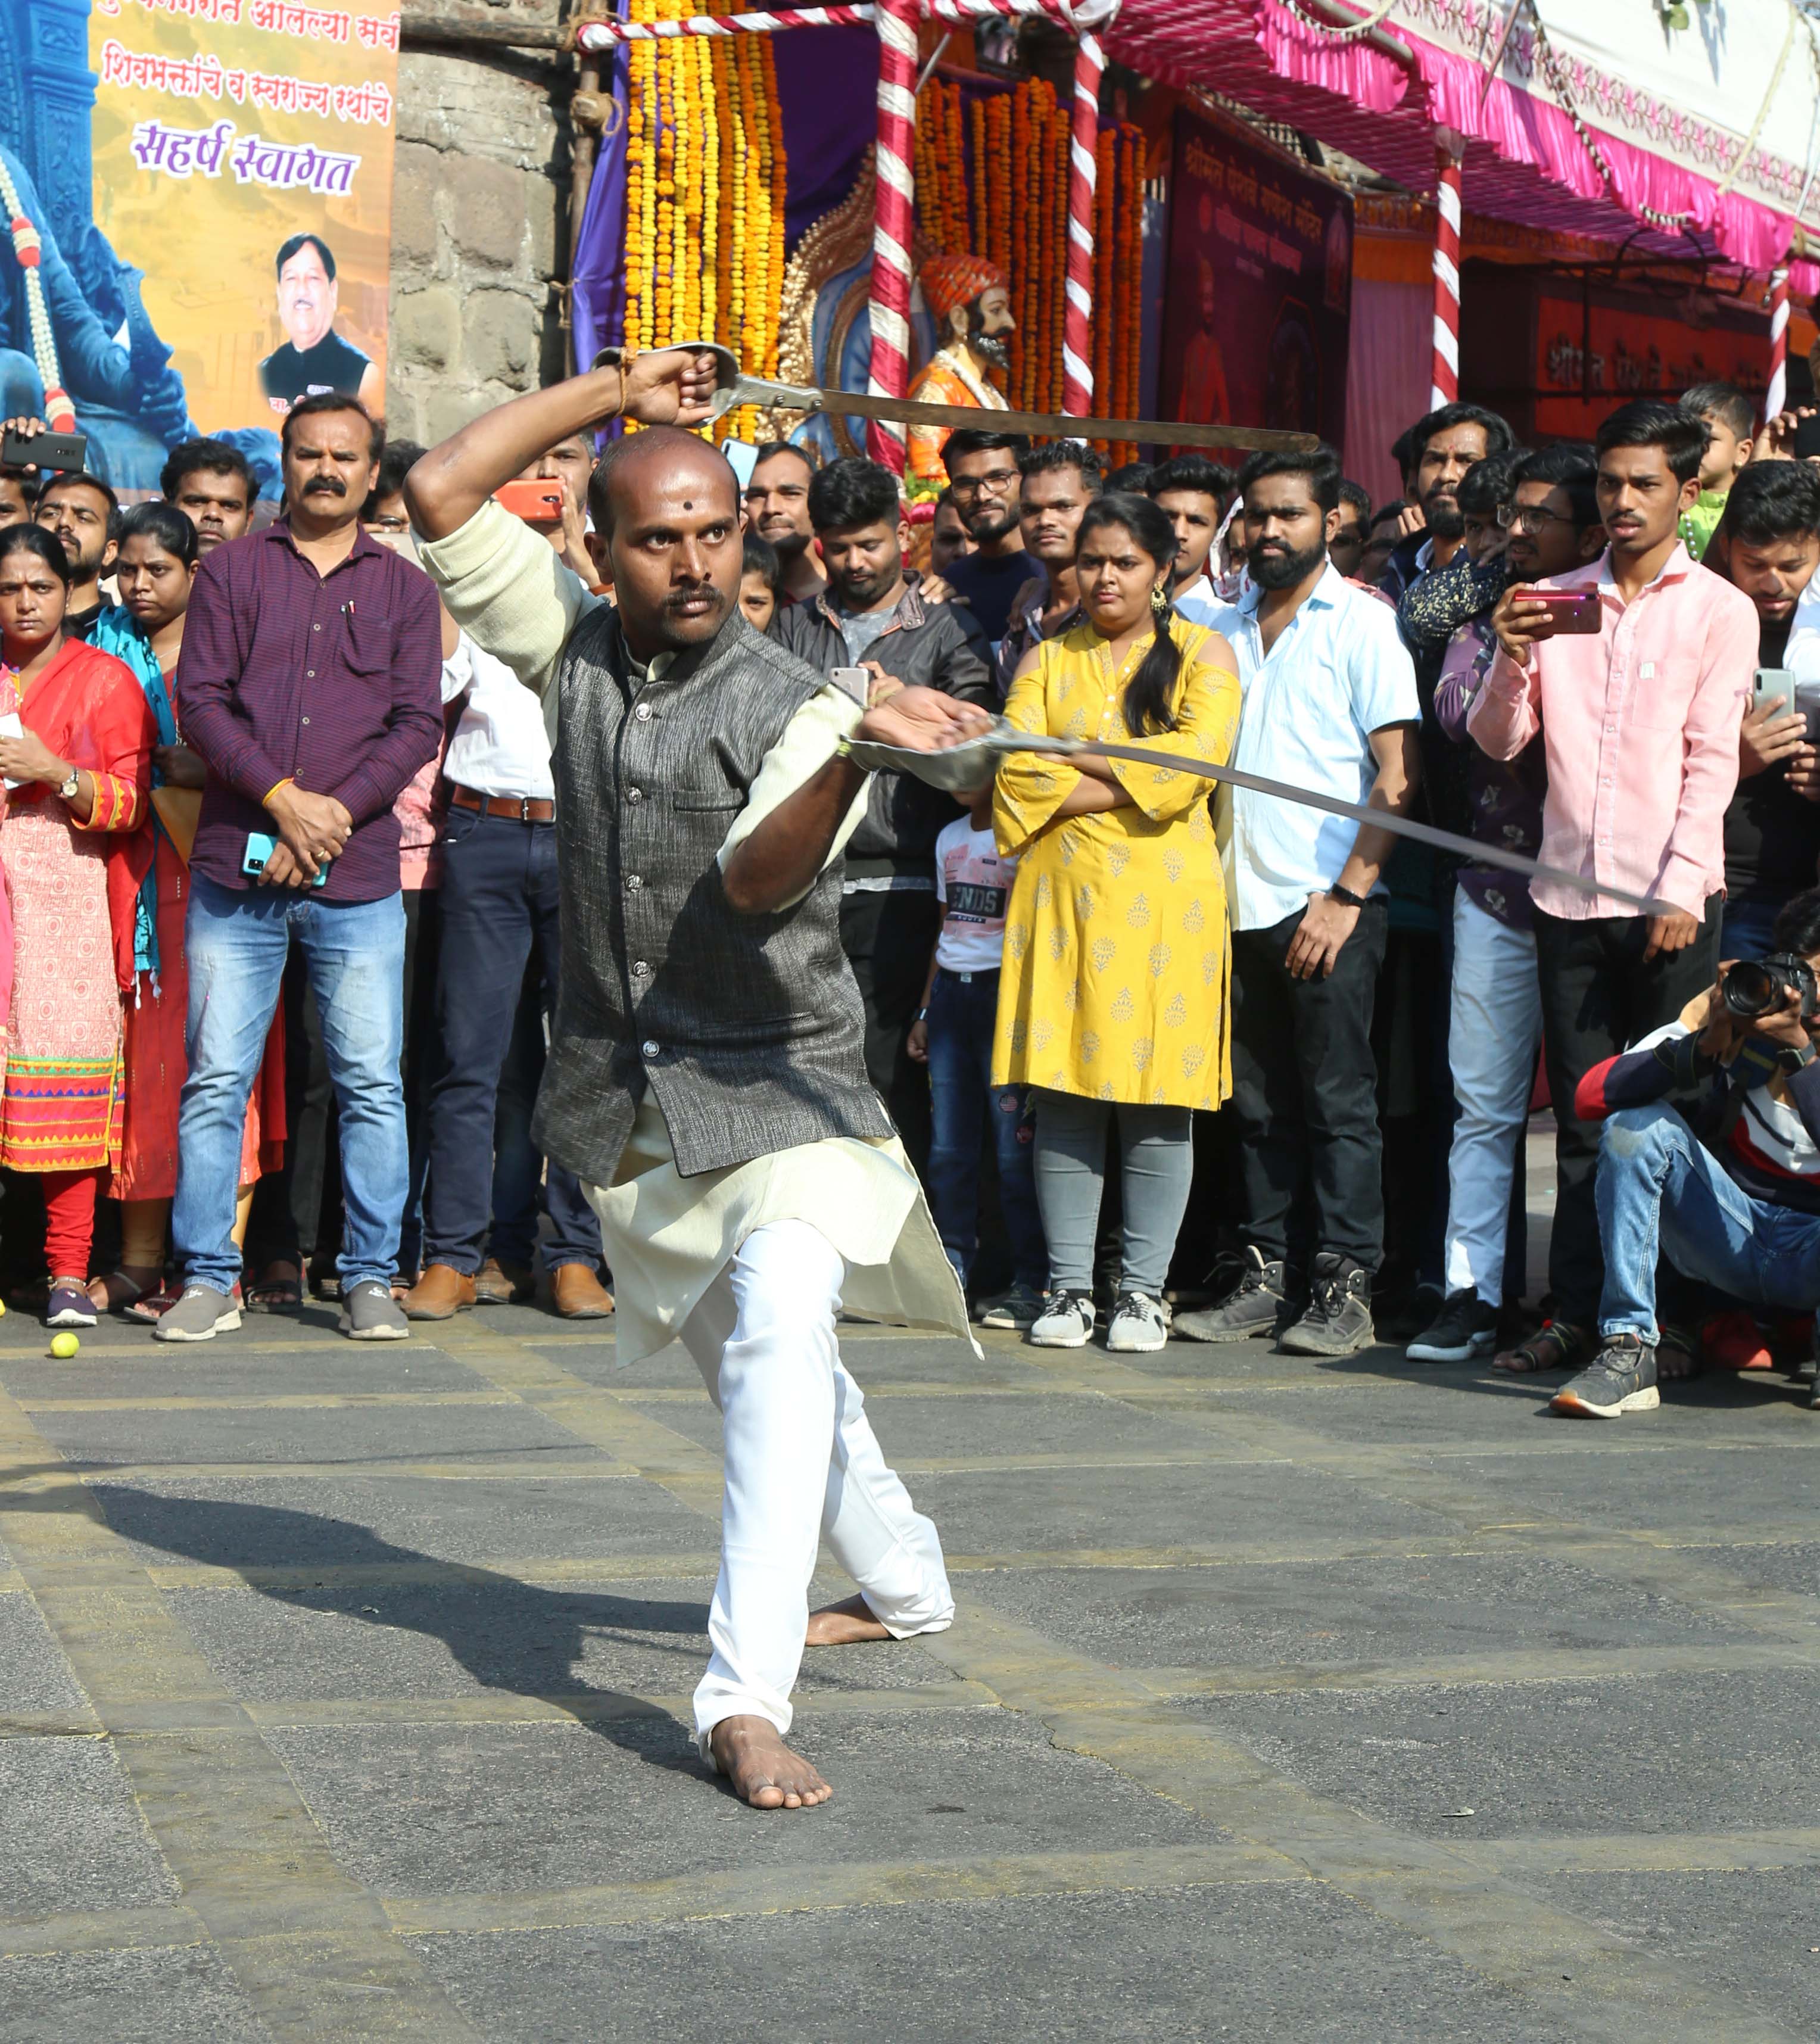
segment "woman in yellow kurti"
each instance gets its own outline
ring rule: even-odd
[[[1123,1273],[1107,1346],[1124,1351],[1160,1350],[1166,1339],[1160,1297],[1192,1181],[1191,1111],[1218,1107],[1230,1091],[1227,912],[1204,778],[1086,754],[1062,759],[1015,754],[1000,768],[993,815],[1000,851],[1019,862],[1007,917],[993,1082],[1035,1089],[1035,1177],[1050,1253],[1050,1289],[1029,1339],[1041,1347],[1083,1346],[1092,1327],[1092,1265],[1109,1126],[1116,1116],[1123,1171]],[[1005,715],[1019,729],[1119,742],[1224,763],[1236,732],[1241,696],[1231,649],[1218,633],[1174,617],[1165,590],[1176,541],[1168,519],[1149,499],[1118,493],[1092,502],[1077,536],[1077,576],[1085,621],[1025,655],[1011,687]]]

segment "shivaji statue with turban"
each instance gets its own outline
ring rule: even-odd
[[[990,379],[990,371],[1008,365],[1008,338],[1016,329],[1007,278],[994,264],[970,255],[951,254],[931,258],[919,273],[923,296],[939,332],[947,336],[909,391],[912,400],[1000,410],[1007,409],[1007,400]],[[908,430],[907,475],[914,495],[936,495],[946,480],[940,453],[951,428],[912,425]]]

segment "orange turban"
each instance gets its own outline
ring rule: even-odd
[[[930,313],[939,324],[945,323],[952,309],[970,304],[993,286],[1007,288],[1008,279],[995,264],[972,255],[954,254],[933,257],[921,267],[919,281]]]

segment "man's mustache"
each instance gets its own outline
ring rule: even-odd
[[[338,478],[325,475],[315,478],[305,486],[304,494],[326,494],[344,498],[347,494],[347,485]]]

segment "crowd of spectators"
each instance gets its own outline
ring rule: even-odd
[[[1397,444],[1403,494],[1377,507],[1328,451],[1254,455],[1237,472],[1192,451],[1108,474],[1092,448],[972,428],[946,442],[946,487],[920,530],[888,469],[778,441],[758,448],[746,487],[740,622],[865,701],[918,686],[989,708],[1018,730],[1144,746],[1191,770],[1086,753],[1012,755],[992,791],[961,804],[911,776],[876,774],[842,868],[840,938],[865,1008],[866,1070],[924,1179],[944,1246],[980,1320],[1054,1346],[1275,1339],[1286,1352],[1333,1357],[1400,1338],[1412,1360],[1565,1375],[1557,1411],[1615,1417],[1703,1367],[1812,1369],[1820,1127],[1811,1030],[1820,1027],[1820,473],[1735,390],[1616,406],[1590,444],[1522,448],[1496,412],[1457,402],[1417,421]],[[539,1153],[530,1113],[562,976],[557,805],[542,709],[499,658],[455,625],[416,562],[404,479],[424,450],[394,442],[355,400],[319,396],[285,420],[283,515],[255,530],[253,475],[231,446],[198,440],[172,455],[158,501],[125,508],[91,474],[0,472],[0,861],[8,1240],[42,1194],[42,1308],[56,1327],[131,1314],[167,1340],[202,1339],[317,1291],[359,1339],[537,1291],[570,1318],[612,1312],[597,1220],[574,1177]],[[514,507],[597,594],[586,502],[593,449],[578,436],[528,470]],[[1557,1195],[1545,1285],[1527,1300],[1524,1139],[1542,1102],[1553,1117]],[[1377,813],[1381,823],[1195,775],[1205,760]],[[1412,845],[1390,826],[1414,816],[1453,834],[1455,850]]]

